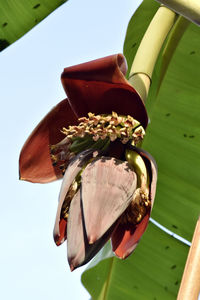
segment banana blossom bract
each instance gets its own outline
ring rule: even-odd
[[[125,258],[131,254],[147,226],[155,195],[157,175],[156,165],[152,157],[145,151],[136,147],[128,141],[127,136],[120,139],[125,130],[130,133],[129,123],[136,124],[130,135],[134,135],[139,124],[146,128],[148,119],[144,104],[137,93],[125,77],[127,69],[126,60],[122,54],[117,54],[82,64],[66,68],[62,74],[61,79],[68,98],[62,101],[49,112],[34,130],[27,140],[22,149],[19,162],[20,168],[20,179],[34,182],[45,183],[64,177],[59,198],[59,202],[54,230],[54,240],[58,246],[67,239],[68,259],[71,270],[88,262],[111,237],[113,252],[120,258]],[[95,130],[99,128],[106,132],[104,137],[97,134],[91,138],[87,133],[86,148],[81,148],[85,143],[83,131],[91,130],[91,122],[96,125]],[[80,132],[78,137],[69,134]],[[115,124],[116,131],[110,132]],[[94,146],[103,143],[102,147]],[[83,124],[78,127],[81,119]],[[108,125],[105,129],[103,122]],[[89,114],[89,119],[84,118]]]

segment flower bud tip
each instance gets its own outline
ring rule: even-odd
[[[74,264],[70,264],[70,268],[71,272],[75,269],[73,265]]]

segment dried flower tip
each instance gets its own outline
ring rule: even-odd
[[[88,119],[86,117],[82,117],[78,119],[79,122],[88,123]]]
[[[118,118],[118,114],[116,112],[112,111],[112,117],[117,118]]]
[[[139,126],[139,127],[134,130],[136,131],[134,131],[132,136],[134,137],[132,138],[137,138],[140,137],[138,138],[143,139],[145,134],[145,131],[143,127],[141,126]]]
[[[88,115],[89,119],[92,119],[95,115],[93,113],[89,112]]]

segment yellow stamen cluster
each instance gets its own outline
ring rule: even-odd
[[[92,146],[99,140],[97,144],[102,141],[106,139],[112,142],[118,138],[125,145],[129,140],[135,145],[144,138],[145,132],[143,128],[137,120],[130,116],[120,116],[113,111],[111,115],[95,115],[92,113],[88,113],[88,118],[84,117],[80,118],[78,126],[71,126],[62,129],[62,133],[66,135],[66,137],[56,145],[50,145],[50,153],[52,161],[53,166],[56,166],[62,170],[64,174],[68,164],[69,160],[75,156],[79,151],[83,151]],[[84,138],[80,141],[77,141],[76,138]]]
[[[151,202],[149,199],[148,194],[143,190],[144,189],[138,188],[135,192],[131,203],[126,210],[121,219],[121,223],[124,224],[131,223],[133,224],[137,224],[142,221],[142,220],[147,213],[151,208]]]
[[[66,135],[69,140],[76,137],[83,137],[86,135],[91,135],[94,141],[100,139],[104,140],[107,137],[109,137],[110,141],[115,141],[118,137],[122,143],[126,144],[130,140],[134,142],[134,145],[144,138],[145,132],[143,128],[138,121],[130,116],[118,116],[118,114],[112,111],[112,115],[95,115],[91,113],[88,113],[88,118],[84,117],[79,119],[79,125],[75,126],[70,126],[67,128],[63,128],[62,132]]]

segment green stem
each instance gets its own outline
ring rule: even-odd
[[[174,12],[167,8],[163,6],[159,8],[151,22],[142,40],[138,49],[131,68],[129,80],[130,84],[134,87],[144,101],[145,101],[147,96],[150,85],[152,73],[158,56],[161,48],[168,34],[174,23],[176,15]]]
[[[179,16],[170,33],[166,44],[164,50],[163,48],[162,56],[162,60],[160,70],[159,80],[156,94],[158,94],[163,80],[164,78],[170,62],[177,47],[183,35],[188,27],[188,26],[190,23],[188,20],[181,16]]]
[[[195,23],[198,25],[200,25],[200,1],[198,0],[190,0],[192,1],[184,0],[156,0],[159,2],[165,5],[171,9],[177,12],[178,14],[182,15],[194,23]]]

